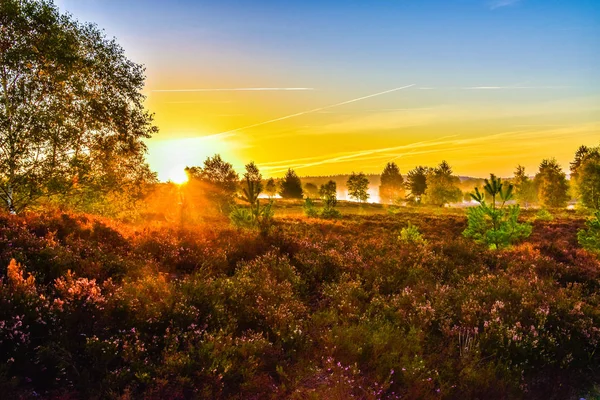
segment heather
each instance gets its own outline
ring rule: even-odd
[[[597,396],[600,379],[598,344],[600,337],[600,263],[597,256],[578,245],[577,232],[586,226],[586,218],[574,212],[556,212],[552,221],[536,218],[536,212],[524,210],[520,217],[532,225],[531,237],[497,251],[462,236],[468,221],[462,210],[440,211],[404,208],[393,214],[346,215],[334,220],[276,215],[269,230],[234,228],[225,217],[188,225],[123,223],[82,214],[53,212],[0,215],[0,388],[4,398],[83,398],[348,399],[397,399],[502,398],[559,399]]]

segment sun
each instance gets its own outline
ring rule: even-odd
[[[168,180],[176,184],[183,184],[187,182],[188,180],[188,175],[187,175],[183,166],[178,166],[171,169],[168,174]]]

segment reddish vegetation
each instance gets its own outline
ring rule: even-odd
[[[462,238],[466,218],[459,214],[402,212],[395,215],[347,216],[336,222],[301,219],[277,219],[270,234],[234,230],[223,222],[213,222],[180,230],[166,227],[141,228],[69,214],[30,214],[26,216],[0,216],[0,262],[2,267],[0,290],[0,389],[7,397],[90,398],[325,398],[332,399],[361,398],[557,398],[591,395],[600,382],[598,343],[600,336],[600,261],[577,246],[576,232],[584,220],[570,213],[549,222],[535,222],[532,236],[526,242],[503,251],[491,251]],[[410,221],[419,228],[427,242],[412,245],[398,242],[398,233]]]

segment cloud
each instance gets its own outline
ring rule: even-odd
[[[231,130],[210,135],[210,137],[223,137],[230,136],[237,132],[255,127],[261,126],[272,123],[296,117],[307,114],[314,113],[340,106],[356,102],[390,93],[415,86],[413,84],[405,86],[396,88],[349,100],[313,109],[292,114],[261,122],[238,128]]]
[[[488,3],[488,4],[491,10],[504,7],[511,6],[521,2],[521,0],[495,0]]]
[[[258,87],[251,87],[247,88],[208,88],[186,89],[159,89],[151,90],[151,92],[156,93],[188,92],[220,92],[243,91],[308,91],[315,90],[314,88],[294,87],[279,88],[273,87],[264,88]]]
[[[567,89],[572,88],[569,86],[477,86],[473,87],[467,87],[461,88],[467,90],[493,90],[514,89],[535,89],[533,90],[542,89]]]

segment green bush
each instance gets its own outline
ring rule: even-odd
[[[486,179],[484,188],[486,193],[492,197],[491,205],[486,204],[485,199],[485,194],[481,192],[477,187],[471,197],[480,204],[476,207],[472,207],[467,210],[467,219],[468,225],[463,234],[466,238],[472,238],[475,242],[486,245],[491,249],[497,249],[508,246],[521,239],[529,237],[532,230],[531,225],[517,222],[520,212],[520,205],[506,206],[506,202],[512,199],[513,185],[504,186],[500,179],[495,177],[492,173],[490,180]],[[499,205],[497,205],[496,196],[500,199]]]
[[[319,214],[320,218],[327,219],[337,219],[341,218],[342,215],[340,211],[333,207],[324,207]]]
[[[541,221],[551,221],[555,218],[554,217],[547,209],[540,209],[536,214],[536,215],[535,219]]]
[[[581,229],[578,231],[577,238],[580,245],[587,250],[593,253],[600,254],[600,211],[596,211],[593,218],[589,219],[586,223],[587,229]]]
[[[315,206],[314,202],[309,198],[306,198],[303,207],[304,214],[308,217],[313,218],[319,217],[319,213]]]
[[[406,243],[426,243],[426,240],[424,240],[418,228],[409,222],[407,227],[401,229],[400,234],[398,238],[401,242]]]

